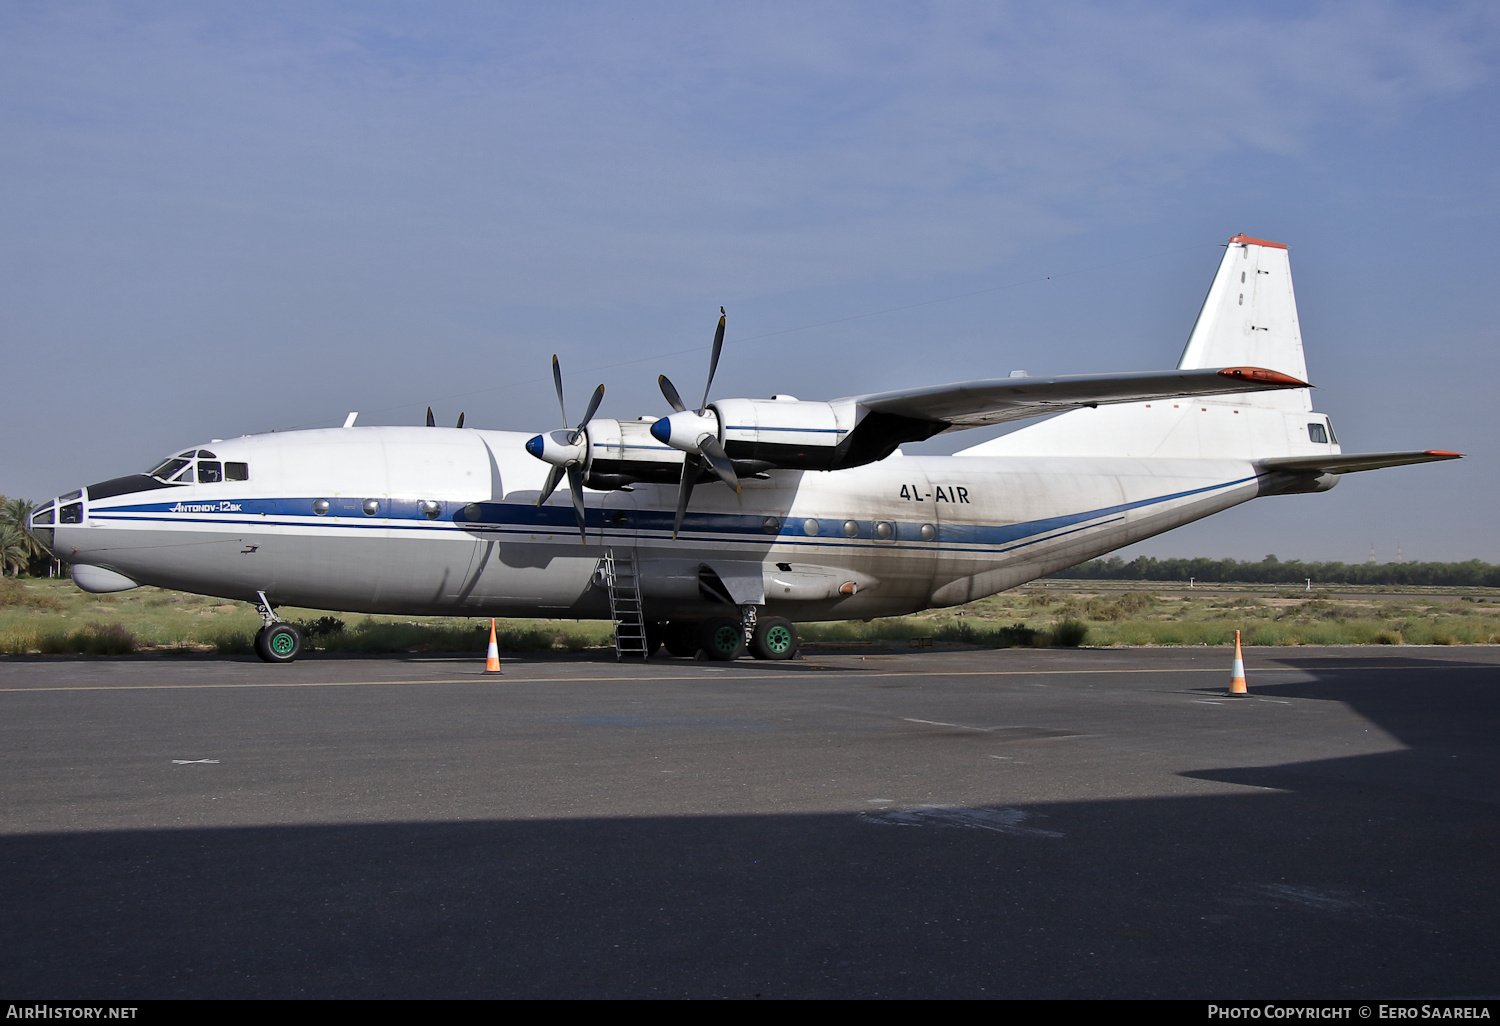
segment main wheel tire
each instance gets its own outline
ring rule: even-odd
[[[303,646],[303,640],[299,631],[289,623],[278,623],[262,630],[257,637],[257,653],[266,661],[274,663],[285,663],[293,661],[300,653]]]
[[[645,640],[647,657],[655,655],[662,646],[664,639],[664,624],[656,621],[648,621],[645,625]]]
[[[692,658],[700,648],[699,639],[701,624],[695,621],[670,621],[665,626],[663,634],[663,642],[670,655],[682,658]]]
[[[744,628],[740,621],[727,618],[718,618],[707,621],[703,626],[699,642],[702,649],[711,659],[723,661],[733,661],[745,652]]]
[[[769,617],[758,620],[753,636],[751,647],[752,654],[759,659],[784,660],[793,658],[797,653],[799,643],[794,626],[790,621],[780,617]]]

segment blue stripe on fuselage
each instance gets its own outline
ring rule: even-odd
[[[382,499],[376,516],[364,516],[359,498],[336,498],[327,516],[312,514],[313,498],[245,499],[194,502],[150,503],[89,509],[90,520],[131,522],[204,523],[225,525],[364,528],[568,535],[578,530],[574,510],[569,506],[503,502],[443,503],[438,518],[425,517],[417,500]],[[922,521],[893,521],[895,540],[930,549],[969,546],[1003,551],[1044,540],[1038,536],[1077,533],[1066,529],[1105,518],[1112,523],[1131,510],[1227,488],[1257,480],[1250,477],[1082,512],[1005,525],[933,524],[937,532],[933,540],[921,539]],[[860,520],[855,536],[844,535],[842,518],[821,518],[816,536],[806,531],[803,518],[777,519],[776,531],[766,531],[767,514],[688,513],[678,536],[703,541],[748,541],[753,538],[784,544],[862,547],[886,543],[873,541],[873,521]],[[670,536],[675,511],[662,510],[615,510],[589,506],[585,511],[588,532],[633,531],[643,536]]]

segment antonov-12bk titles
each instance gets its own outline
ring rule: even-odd
[[[31,528],[93,593],[147,584],[257,603],[265,623],[255,647],[268,662],[295,659],[303,640],[274,610],[280,605],[375,613],[614,618],[621,650],[733,657],[788,658],[797,651],[796,622],[889,616],[962,603],[1005,590],[1260,496],[1328,490],[1342,473],[1459,457],[1441,450],[1345,455],[1326,416],[1313,411],[1286,246],[1237,234],[1231,239],[1177,367],[1159,372],[1038,378],[1022,375],[814,402],[783,396],[684,403],[671,381],[659,380],[672,413],[660,419],[616,420],[595,417],[604,389],[599,386],[578,423],[538,435],[473,428],[353,427],[244,436],[187,448],[145,473],[117,478],[57,498],[34,513]],[[951,456],[904,456],[898,446],[944,432],[1060,413]],[[708,377],[711,386],[725,327],[721,315]]]

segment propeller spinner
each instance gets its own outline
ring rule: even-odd
[[[525,449],[533,456],[550,464],[551,468],[536,503],[540,507],[550,498],[564,475],[567,476],[580,534],[586,545],[586,521],[583,497],[583,466],[587,458],[587,443],[585,428],[597,411],[605,392],[604,384],[600,384],[593,394],[583,417],[575,428],[569,428],[564,399],[562,379],[558,357],[554,354],[552,364],[554,381],[564,425],[564,429],[537,435],[526,442]]]
[[[721,306],[721,314],[714,337],[709,370],[702,401],[696,411],[687,409],[674,385],[664,374],[659,377],[659,384],[664,396],[675,412],[652,423],[650,432],[658,441],[684,452],[685,456],[672,537],[677,538],[693,489],[705,463],[721,479],[739,494],[741,487],[732,462],[727,456],[718,437],[719,425],[717,416],[708,410],[708,397],[721,354],[726,324],[725,310]]]

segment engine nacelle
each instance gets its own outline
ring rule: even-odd
[[[595,417],[586,427],[588,455],[585,482],[590,487],[598,489],[614,489],[640,482],[668,483],[675,484],[680,481],[684,456],[681,451],[661,443],[651,435],[650,429],[655,418],[625,421]]]
[[[835,403],[816,401],[800,401],[788,396],[769,399],[723,399],[709,405],[719,419],[721,443],[730,459],[768,465],[783,469],[830,470],[841,466],[846,440],[856,427],[858,409],[852,402]]]

